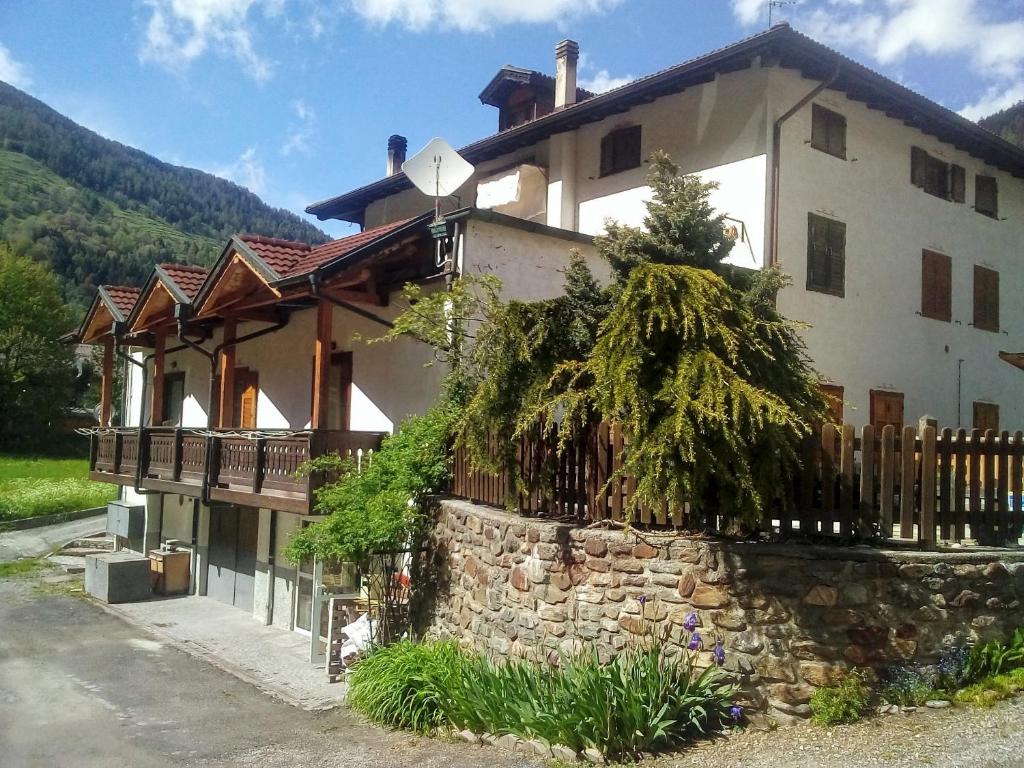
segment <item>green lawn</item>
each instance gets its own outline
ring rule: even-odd
[[[0,455],[0,521],[19,519],[99,507],[116,497],[116,487],[109,484],[87,481],[88,463],[85,459],[50,458]]]

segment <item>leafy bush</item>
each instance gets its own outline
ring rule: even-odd
[[[417,643],[402,641],[392,645],[375,649],[354,666],[348,678],[349,685],[347,699],[350,706],[375,722],[391,727],[407,729],[422,733],[432,732],[446,725],[450,705],[448,692],[468,666],[468,658],[452,643]]]
[[[93,482],[83,479],[53,479],[24,478],[0,483],[0,521],[34,517],[101,507],[116,496],[116,489],[107,484]]]
[[[967,680],[968,664],[971,649],[961,646],[943,649],[936,667],[936,679],[937,687],[947,691],[954,691],[964,686]]]
[[[818,688],[812,695],[810,702],[812,713],[812,720],[816,723],[822,725],[850,724],[856,722],[868,707],[870,691],[862,672],[855,670],[849,673],[835,686]]]
[[[702,671],[695,668],[696,654],[686,653],[667,659],[658,643],[645,647],[628,648],[607,664],[600,663],[595,649],[570,658],[558,667],[541,668],[526,661],[496,663],[482,657],[473,658],[465,677],[456,678],[451,694],[451,721],[457,726],[478,732],[505,733],[571,747],[578,752],[591,747],[613,757],[632,757],[641,752],[662,749],[716,729],[729,720],[735,687],[721,669],[712,665]]]
[[[982,645],[973,646],[969,652],[964,675],[967,682],[974,682],[987,677],[996,676],[1015,668],[1024,665],[1024,628],[1018,628],[1014,633],[1008,646],[997,640],[993,640]]]
[[[930,699],[942,696],[936,690],[936,673],[926,667],[918,665],[900,665],[889,670],[881,694],[882,699],[891,704],[897,704],[903,706],[920,706]]]
[[[578,751],[593,747],[612,757],[632,757],[640,752],[664,748],[712,731],[743,716],[740,709],[731,705],[736,686],[717,665],[701,670],[696,667],[697,653],[685,653],[668,659],[658,643],[628,649],[607,664],[601,664],[594,650],[567,658],[556,665],[540,666],[523,660],[498,662],[461,652],[453,643],[401,643],[376,649],[354,667],[350,678],[349,705],[379,723],[425,733],[447,727],[480,733],[507,734],[568,746]]]

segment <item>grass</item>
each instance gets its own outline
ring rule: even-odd
[[[15,456],[0,456],[0,522],[62,513],[100,507],[116,497],[116,488],[108,484],[87,481],[88,462],[83,459],[67,459]]]
[[[816,724],[828,726],[843,724],[851,724],[857,721],[868,707],[871,691],[862,673],[855,670],[849,673],[835,686],[818,688],[812,695],[810,702],[812,713],[812,719]]]
[[[1011,697],[1024,690],[1024,667],[1019,667],[1008,672],[992,675],[962,689],[955,694],[954,699],[957,703],[968,704],[985,707],[991,707],[997,702]]]
[[[10,578],[30,574],[47,567],[41,560],[35,559],[24,559],[7,562],[0,562],[0,578]]]

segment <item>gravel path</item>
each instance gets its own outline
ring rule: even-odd
[[[749,732],[716,742],[697,745],[682,755],[657,760],[650,765],[663,768],[846,768],[937,766],[944,768],[987,768],[1024,766],[1024,697],[989,708],[958,708],[947,710],[919,710],[913,714],[875,717],[852,726],[826,728],[808,725],[792,727],[773,732]]]

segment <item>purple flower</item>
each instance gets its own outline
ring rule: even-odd
[[[640,605],[643,606],[647,603],[647,599],[646,595],[640,595],[637,599]]]
[[[692,632],[696,629],[698,622],[698,618],[696,613],[692,612],[685,617],[683,624],[684,631]]]
[[[730,716],[735,722],[739,722],[743,716],[743,708],[738,705],[733,705],[730,709]]]
[[[694,631],[691,636],[688,646],[688,650],[694,651],[701,650],[703,646],[702,639],[700,633],[696,631]]]
[[[726,656],[721,640],[718,639],[712,653],[714,660],[718,666],[722,666],[725,662]]]

